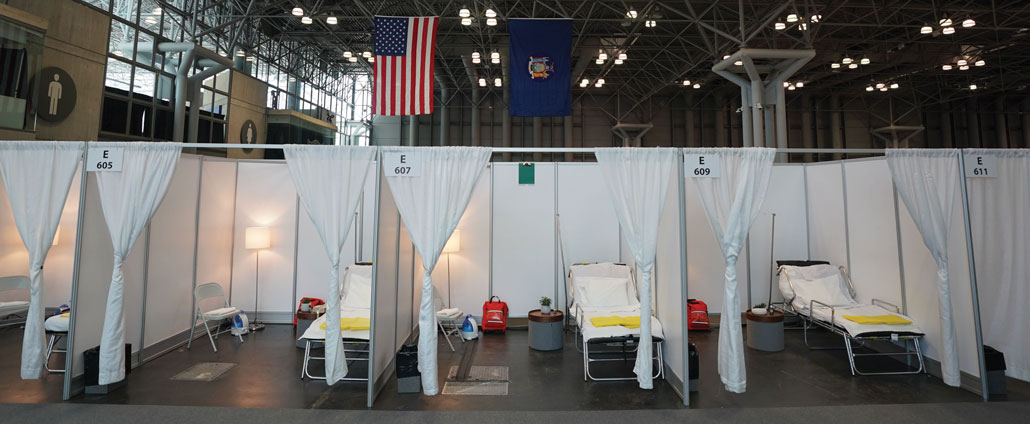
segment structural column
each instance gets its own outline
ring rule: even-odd
[[[951,112],[950,110],[945,110],[940,113],[940,129],[941,133],[942,147],[950,148],[954,147],[954,142],[952,133]]]
[[[967,147],[971,148],[982,147],[980,134],[978,110],[977,107],[977,100],[974,96],[969,99],[967,115],[968,123],[967,127],[968,139]]]
[[[1024,148],[1030,147],[1030,97],[1028,97],[1023,100],[1022,105],[1022,112],[1021,116],[1022,120],[1023,146],[1020,146]]]
[[[807,149],[811,149],[816,147],[815,144],[814,134],[815,130],[813,116],[811,95],[805,94],[802,97],[801,126],[802,140],[803,147]],[[804,162],[811,162],[813,158],[812,154],[806,153],[804,156]]]
[[[997,145],[993,147],[1004,148],[1009,148],[1008,136],[1008,132],[1004,105],[1005,101],[1005,97],[999,97],[996,101],[995,126]]]
[[[728,108],[726,99],[722,96],[716,97],[716,115],[715,119],[716,135],[716,147],[728,147],[727,135],[728,137],[727,118]]]
[[[441,97],[439,106],[440,128],[440,140],[439,145],[443,146],[448,145],[449,131],[450,124],[447,103],[449,99],[449,91],[446,85],[440,84]]]
[[[844,145],[843,141],[842,126],[842,114],[839,94],[833,93],[835,94],[831,94],[829,107],[831,116],[831,132],[832,148],[837,149],[843,149]],[[839,159],[843,156],[839,154],[834,154],[835,159]]]

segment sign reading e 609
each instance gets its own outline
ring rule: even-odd
[[[384,172],[387,177],[411,177],[420,175],[420,158],[418,153],[408,152],[386,152],[384,155]]]
[[[688,178],[718,178],[720,175],[720,165],[719,156],[715,154],[687,154],[685,160],[685,176]]]
[[[88,151],[86,165],[89,172],[117,172],[122,170],[123,149],[119,148],[95,148],[91,147]]]

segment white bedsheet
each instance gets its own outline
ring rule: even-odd
[[[10,301],[8,302],[0,302],[0,317],[7,315],[20,313],[27,312],[29,308],[29,301]]]
[[[844,329],[853,336],[860,336],[875,333],[911,333],[923,335],[924,333],[914,322],[910,317],[892,312],[878,305],[873,305],[857,304],[859,305],[838,306],[834,308],[833,320],[835,325]],[[861,324],[842,317],[844,315],[865,316],[893,315],[913,321],[913,324],[903,325],[873,325]],[[829,322],[831,318],[831,312],[829,308],[815,305],[813,317],[824,322]]]
[[[299,339],[304,339],[324,341],[326,334],[326,330],[321,327],[325,324],[326,316],[322,315],[313,322]],[[370,318],[370,309],[341,307],[341,318]],[[341,339],[353,339],[370,340],[370,330],[343,330],[341,333]]]
[[[623,326],[594,327],[589,318],[615,315],[620,316],[640,316],[640,306],[633,307],[586,308],[582,308],[579,315],[577,321],[585,340],[590,341],[588,340],[616,337],[631,336],[639,336],[640,332],[640,328],[627,328]],[[652,337],[664,338],[662,326],[659,320],[652,316],[651,319],[651,329]]]

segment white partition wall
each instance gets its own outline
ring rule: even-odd
[[[766,196],[759,214],[750,229],[747,247],[750,269],[748,276],[751,288],[749,307],[761,303],[769,303],[770,282],[775,276],[773,272],[775,260],[808,260],[808,240],[807,211],[805,201],[805,170],[803,165],[783,164],[774,164],[771,174]],[[773,303],[782,300],[782,296],[773,281],[772,297]],[[772,226],[772,216],[775,212],[775,245],[770,244],[770,239],[773,235]],[[770,249],[775,249],[771,258]],[[738,278],[745,276],[738,273]]]
[[[529,311],[539,308],[539,299],[544,296],[556,299],[560,286],[556,284],[555,177],[556,165],[552,163],[535,163],[535,184],[519,184],[518,176],[520,163],[495,163],[493,186],[493,282],[492,293],[508,303],[511,317],[526,317]]]
[[[688,181],[679,181],[679,172],[673,172],[667,193],[663,211],[660,220],[654,269],[653,288],[654,314],[662,324],[664,334],[663,353],[664,365],[671,374],[666,377],[670,384],[680,396],[684,397],[682,382],[686,381],[684,341],[687,336],[683,323],[683,309],[686,307],[682,292],[682,264],[684,257],[681,244],[683,235],[680,219],[680,190]]]
[[[863,303],[871,303],[873,298],[886,301],[904,308],[902,290],[900,254],[898,247],[897,223],[895,215],[898,200],[895,196],[890,171],[884,158],[844,161],[844,179],[846,186],[847,206],[848,250],[851,254],[849,272],[856,290],[857,300]],[[955,237],[963,237],[960,233],[953,233]],[[922,243],[917,240],[920,248]]]
[[[214,160],[205,158],[202,163],[202,176],[199,206],[198,238],[196,254],[197,261],[196,278],[197,285],[213,282],[221,285],[231,304],[235,304],[232,297],[232,281],[234,233],[237,181],[237,162],[232,160]],[[184,311],[188,317],[192,317],[192,310]]]
[[[232,302],[234,306],[247,311],[250,319],[256,319],[249,313],[255,311],[255,278],[259,276],[257,319],[264,322],[277,323],[291,322],[296,305],[294,301],[295,255],[298,198],[287,168],[284,162],[275,161],[254,162],[240,161],[238,167],[235,213],[235,238],[233,246]],[[245,235],[247,227],[268,227],[271,231],[271,248],[256,250],[247,249],[245,245]],[[258,252],[260,255],[260,264],[256,264]],[[261,270],[258,276],[255,271],[259,265]]]
[[[809,248],[810,260],[824,260],[836,265],[848,265],[846,213],[844,202],[842,167],[840,161],[806,165],[806,174]]]
[[[199,157],[184,155],[179,161],[163,201],[151,219],[149,243],[144,248],[148,249],[147,274],[145,284],[143,341],[144,361],[186,340],[190,324],[190,315],[184,312],[183,305],[191,305],[194,282],[191,273],[182,271],[193,269],[195,259],[193,246],[195,245],[198,193],[200,181],[201,161]]]
[[[558,163],[557,196],[557,212],[559,216],[559,263],[557,279],[559,287],[558,296],[554,298],[554,305],[562,309],[566,303],[567,274],[572,264],[583,262],[620,262],[620,229],[610,195],[603,184],[599,165],[595,163]],[[678,198],[672,200],[678,209]]]
[[[393,359],[397,351],[398,283],[398,274],[400,263],[400,234],[403,230],[400,215],[395,202],[383,175],[377,173],[374,178],[379,180],[378,227],[375,239],[375,254],[373,262],[373,293],[371,335],[371,349],[369,369],[368,407],[371,407],[376,396],[391,375]]]

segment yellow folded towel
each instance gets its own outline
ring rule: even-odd
[[[353,331],[360,330],[366,330],[370,329],[370,318],[355,317],[357,318],[340,318],[340,327],[341,331],[349,330]],[[321,329],[326,329],[326,324],[323,322],[320,326]]]
[[[627,328],[638,328],[640,323],[640,316],[630,316],[626,317],[618,316],[604,316],[602,317],[596,317],[590,318],[591,324],[596,327],[619,326],[623,326]]]
[[[906,319],[895,315],[860,316],[842,315],[842,317],[857,323],[865,325],[907,325],[912,324],[912,321]]]

